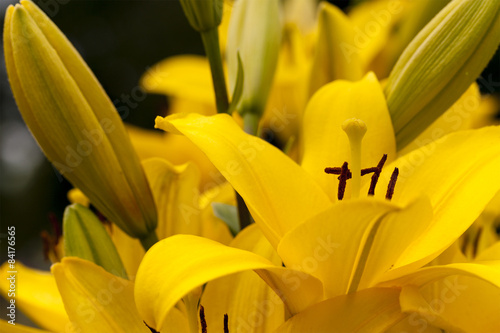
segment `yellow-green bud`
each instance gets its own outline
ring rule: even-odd
[[[500,0],[453,0],[432,20],[426,25],[405,50],[392,71],[386,86],[385,92],[395,131],[399,150],[407,145],[458,99],[481,73],[495,52],[500,42]]]
[[[227,49],[227,57],[230,91],[233,91],[237,80],[238,70],[238,62],[237,55],[239,51],[242,62],[244,73],[243,93],[237,108],[240,113],[251,113],[261,115],[264,110],[271,87],[276,68],[281,40],[282,26],[279,4],[279,0],[240,0],[235,2],[229,26]]]
[[[157,224],[156,209],[152,194],[144,172],[123,124],[114,106],[85,62],[64,35],[44,13],[30,1],[21,1],[20,5],[10,6],[6,13],[4,32],[4,47],[7,72],[12,90],[23,119],[47,157],[64,177],[83,192],[97,209],[131,236],[141,239],[151,239]]]
[[[65,256],[73,256],[93,262],[115,275],[123,278],[127,278],[127,274],[117,251],[108,233],[101,222],[94,213],[84,206],[77,204],[72,204],[65,209],[63,220],[63,231]]]
[[[221,23],[223,11],[223,0],[179,0],[191,26],[197,31],[202,32],[217,28]]]

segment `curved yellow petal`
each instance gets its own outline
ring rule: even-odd
[[[402,157],[384,169],[380,178],[379,186],[385,186],[394,167],[399,167],[399,177],[396,184],[393,201],[404,204],[410,201],[416,196],[423,194],[429,197],[433,208],[434,216],[432,222],[427,230],[414,245],[401,254],[400,259],[396,264],[395,268],[411,264],[418,266],[427,263],[452,244],[474,221],[500,188],[500,127],[489,127],[482,129],[453,133],[437,141],[412,152]],[[381,196],[382,192],[375,195]],[[391,272],[397,273],[396,269]]]
[[[50,331],[38,329],[26,326],[23,325],[16,322],[15,321],[15,325],[11,324],[6,321],[2,319],[0,319],[0,332],[7,333],[49,333]],[[68,328],[69,330],[72,328]]]
[[[346,15],[338,8],[326,2],[322,2],[319,6],[318,24],[319,30],[317,44],[311,72],[309,94],[312,95],[324,85],[332,81],[340,79],[345,80],[359,80],[362,75],[362,69],[360,57],[360,52],[355,41],[355,34],[352,23]]]
[[[351,50],[351,52],[358,54],[363,70],[367,70],[380,52],[393,48],[394,41],[390,40],[394,26],[398,23],[408,4],[404,2],[378,1],[362,2],[354,7],[349,12],[348,16],[354,31],[352,40],[352,44],[345,48]],[[380,74],[385,76],[383,69]]]
[[[400,311],[399,302],[399,289],[392,289],[372,288],[352,294],[339,296],[322,302],[311,307],[288,320],[285,324],[275,332],[280,333],[291,332],[289,333],[301,332],[305,333],[326,332],[383,332],[405,317]]]
[[[215,100],[209,63],[205,57],[193,55],[183,55],[168,58],[160,62],[148,69],[141,79],[141,84],[146,92],[162,94],[179,98],[201,102],[211,105],[215,105]]]
[[[421,237],[427,230],[432,221],[433,213],[429,200],[425,197],[420,197],[400,211],[389,214],[380,224],[377,228],[365,265],[359,287],[361,289],[373,286],[379,281],[384,279],[385,274],[393,269],[397,265],[400,260],[400,255],[406,251],[411,252],[414,245],[420,241]],[[407,274],[419,267],[410,265],[399,271],[398,274]]]
[[[143,165],[158,209],[158,226],[156,230],[159,240],[175,234],[188,234],[201,235],[201,228],[200,211],[198,202],[199,192],[198,194],[199,172],[195,165],[190,163],[179,166],[175,166],[162,159],[154,158],[143,161]]]
[[[434,281],[454,275],[458,275],[471,276],[482,280],[489,283],[494,286],[500,289],[500,260],[495,261],[472,263],[457,263],[444,265],[424,267],[412,273],[394,280],[383,282],[379,284],[379,286],[386,287],[400,287],[408,285],[424,286]]]
[[[429,221],[430,208],[428,202],[422,199],[402,208],[387,202],[367,198],[356,200],[342,201],[335,205],[331,209],[319,214],[296,228],[284,236],[278,247],[278,251],[286,266],[290,268],[303,271],[320,279],[324,284],[325,296],[329,298],[364,288],[371,285],[381,275],[392,268],[393,264],[397,262],[399,254],[413,243],[426,228]]]
[[[357,118],[363,120],[366,124],[368,129],[362,142],[362,168],[376,166],[384,154],[388,154],[389,161],[395,158],[396,147],[392,125],[382,90],[378,81],[374,74],[370,73],[358,82],[336,81],[325,86],[314,95],[307,106],[304,116],[303,127],[304,152],[301,166],[310,173],[312,177],[330,197],[331,201],[336,201],[338,184],[337,177],[325,173],[324,168],[329,167],[339,167],[346,161],[351,162],[350,146],[346,133],[342,130],[341,125],[346,119]],[[346,197],[350,194],[349,186],[347,186]],[[362,181],[366,182],[370,179],[363,176]]]
[[[215,167],[200,149],[193,144],[190,140],[182,136],[162,133],[158,131],[142,129],[138,127],[127,125],[127,130],[135,149],[141,160],[157,157],[162,158],[175,165],[183,164],[189,162],[193,162],[198,166],[201,173],[201,180],[198,188],[203,192],[218,185],[224,181]]]
[[[29,268],[17,261],[14,268],[10,268],[8,262],[5,262],[0,269],[1,273],[0,292],[5,299],[10,302],[10,298],[15,300],[16,310],[20,310],[39,326],[50,331],[62,332],[71,327],[68,316],[64,308],[63,302],[57,288],[54,276],[48,272]],[[11,282],[14,282],[16,288],[10,289]],[[8,296],[13,291],[15,295]],[[8,279],[14,277],[14,279]]]
[[[228,115],[218,115],[210,117],[206,117],[195,114],[188,115],[175,115],[164,118],[157,117],[155,127],[178,134],[183,134],[205,152],[224,176],[244,199],[253,216],[273,246],[277,244],[280,238],[284,233],[303,221],[328,207],[330,203],[326,195],[302,169],[279,150],[259,138],[244,133]]]
[[[113,225],[108,231],[113,242],[120,257],[124,267],[130,280],[134,280],[137,273],[138,268],[143,257],[145,253],[145,251],[141,244],[139,240],[131,237],[124,232],[119,228]]]
[[[486,333],[495,332],[500,328],[500,319],[498,315],[500,311],[500,288],[474,277],[451,275],[420,288],[413,286],[407,286],[403,287],[400,298],[402,310],[413,314],[413,321],[419,329],[428,325],[435,326],[448,331],[453,331]]]
[[[72,257],[65,257],[61,262],[52,266],[51,270],[54,276],[68,315],[75,327],[83,332],[150,332],[138,314],[135,305],[133,293],[133,283],[129,281],[115,276],[107,272],[102,268],[90,262]]]
[[[264,333],[273,331],[284,322],[285,314],[284,304],[277,294],[258,276],[252,272],[242,272],[210,281],[205,287],[200,304],[204,306],[209,331],[223,332],[223,314],[228,314],[229,332],[247,331]],[[257,225],[253,224],[242,231],[242,235],[237,237],[231,246],[259,254],[271,261],[276,265],[281,265],[281,260],[274,249],[262,234]]]
[[[136,281],[135,298],[139,312],[146,322],[152,327],[160,331],[165,327],[165,319],[171,309],[182,297],[195,288],[211,280],[235,273],[254,270],[278,293],[292,313],[299,311],[303,308],[315,303],[322,294],[322,287],[319,281],[310,276],[299,275],[303,278],[297,288],[292,289],[289,281],[297,277],[297,272],[276,266],[268,260],[256,254],[236,248],[227,247],[211,240],[191,235],[175,235],[159,242],[152,247],[146,254],[139,269]]]

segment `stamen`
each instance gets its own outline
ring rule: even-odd
[[[369,190],[368,195],[374,195],[375,193],[375,188],[379,178],[382,171],[382,169],[387,159],[387,154],[384,154],[380,161],[375,169],[374,173],[371,178],[371,181]]]
[[[361,146],[362,140],[367,130],[366,124],[360,119],[352,118],[353,119],[348,119],[342,124],[342,128],[346,133],[349,139],[351,151],[351,157],[352,181],[352,198],[358,198],[360,193],[361,181]]]
[[[347,182],[348,176],[349,171],[347,162],[344,162],[341,168],[341,172],[339,178],[338,176],[339,181],[338,192],[338,200],[342,200],[344,196],[346,186]]]
[[[391,200],[393,196],[397,179],[398,177],[399,172],[398,168],[395,168],[391,176],[390,180],[386,194],[386,199]]]
[[[228,320],[228,314],[224,314],[224,333],[229,333]]]
[[[202,333],[207,333],[207,325],[205,317],[204,308],[201,304],[200,306],[199,314],[200,318],[201,328]]]

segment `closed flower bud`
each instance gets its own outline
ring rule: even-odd
[[[221,24],[223,9],[223,0],[179,0],[191,26],[197,31],[202,32],[216,28]]]
[[[30,1],[21,1],[21,5],[12,6],[7,9],[4,31],[4,45],[6,66],[12,90],[23,119],[47,157],[60,172],[66,178],[86,195],[97,209],[131,236],[143,240],[151,238],[157,223],[156,210],[152,195],[145,174],[132,146],[118,113],[93,74],[75,49],[62,33],[44,13]]]
[[[391,73],[385,89],[386,96],[396,135],[398,147],[402,148],[409,143],[456,101],[477,78],[488,63],[500,43],[500,0],[453,0],[433,19],[425,26],[404,51]]]
[[[238,72],[238,61],[237,56],[239,52],[243,65],[244,77],[243,90],[238,109],[243,114],[248,112],[260,115],[263,113],[272,84],[274,75],[276,69],[281,40],[282,28],[279,4],[279,0],[239,0],[233,9],[228,32],[227,57],[230,91],[233,91],[236,84]]]
[[[108,233],[102,223],[92,211],[82,205],[74,204],[67,207],[64,214],[63,221],[64,242],[65,256],[73,256],[93,262],[115,275],[124,278],[128,278],[122,262],[116,249]]]

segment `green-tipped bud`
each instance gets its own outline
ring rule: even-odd
[[[221,23],[223,11],[223,0],[179,0],[191,26],[197,31],[202,32],[217,28]]]
[[[227,52],[227,57],[230,91],[233,91],[237,81],[238,71],[238,51],[241,57],[244,73],[243,93],[238,108],[239,112],[243,114],[248,113],[262,115],[268,98],[277,64],[279,50],[280,46],[282,29],[279,0],[240,0],[235,3],[229,25]]]
[[[97,209],[131,236],[141,239],[151,239],[157,224],[156,209],[146,177],[123,124],[114,106],[88,67],[75,49],[62,33],[44,13],[30,1],[21,1],[21,5],[11,6],[7,9],[4,31],[4,44],[6,67],[14,97],[25,122],[47,157],[65,178],[82,191]]]
[[[64,249],[66,256],[73,256],[90,261],[102,267],[112,274],[123,278],[127,278],[127,274],[117,251],[108,233],[101,222],[94,213],[84,206],[78,204],[74,204],[67,207],[64,213],[63,222]]]
[[[449,3],[414,39],[403,53],[392,71],[386,86],[385,92],[395,131],[399,150],[409,143],[436,119],[459,98],[481,73],[495,52],[500,42],[500,0],[454,0]]]

